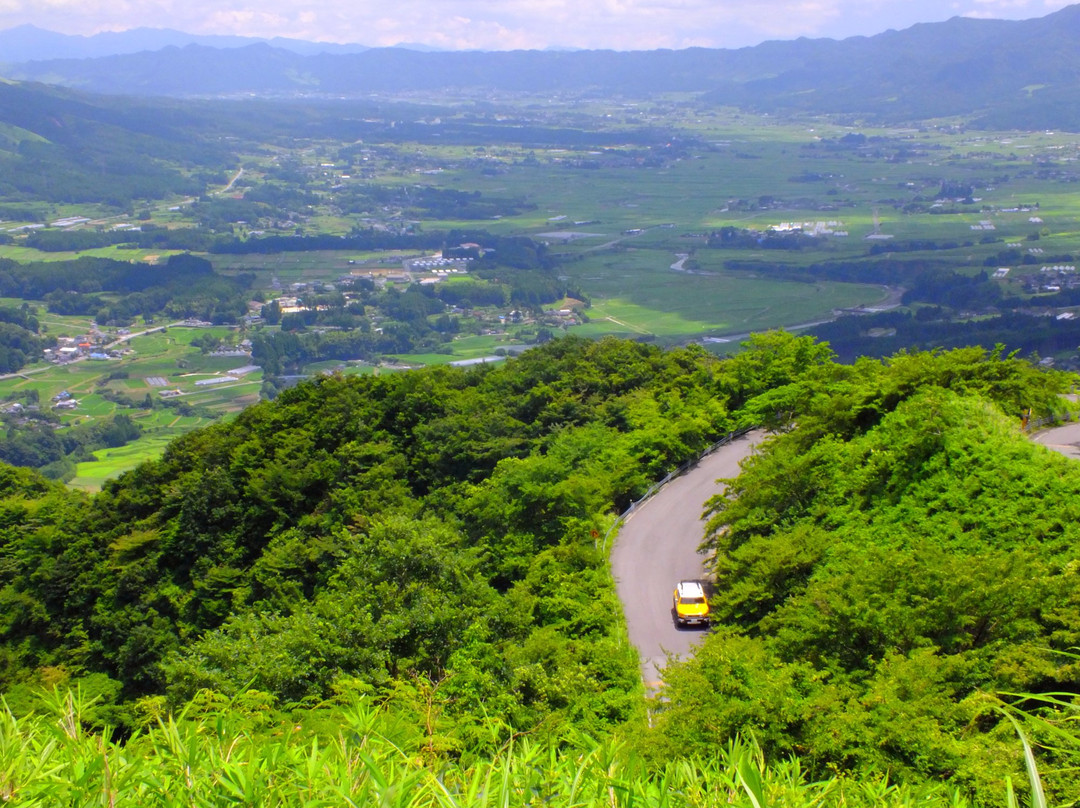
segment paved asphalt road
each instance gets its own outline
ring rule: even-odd
[[[679,629],[674,622],[671,611],[672,591],[676,581],[703,577],[703,558],[696,550],[704,536],[704,523],[701,519],[704,503],[723,488],[715,480],[738,476],[740,461],[751,453],[755,441],[761,441],[761,433],[752,433],[719,449],[687,473],[671,482],[633,514],[620,531],[612,551],[611,562],[619,596],[626,616],[630,640],[638,650],[642,663],[642,675],[647,687],[654,689],[660,685],[660,671],[670,655],[687,655],[704,636],[705,630],[698,628]],[[1071,423],[1036,433],[1031,439],[1071,458],[1080,459],[1080,423]]]
[[[1080,459],[1080,423],[1071,423],[1061,426],[1041,431],[1032,436],[1033,441],[1046,446],[1074,459]]]
[[[700,628],[678,629],[670,612],[673,588],[679,580],[702,578],[703,560],[697,549],[704,536],[704,523],[701,518],[705,502],[723,489],[715,480],[738,476],[739,462],[751,452],[755,441],[761,439],[761,433],[752,433],[722,447],[701,461],[693,469],[671,482],[630,516],[621,529],[611,554],[612,569],[627,621],[630,640],[638,650],[642,663],[642,675],[647,687],[654,688],[659,684],[659,670],[666,663],[668,654],[686,655],[703,636],[705,630]]]

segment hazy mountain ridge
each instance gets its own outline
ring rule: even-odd
[[[182,47],[193,44],[224,49],[237,48],[259,43],[267,43],[275,47],[303,54],[330,53],[356,53],[368,49],[365,45],[307,41],[298,39],[278,37],[270,38],[218,35],[196,35],[172,29],[150,28],[137,28],[119,32],[103,32],[90,36],[68,35],[43,29],[33,25],[23,25],[0,31],[0,63],[15,63],[38,60],[97,58],[148,51],[156,51],[168,47]]]
[[[1080,117],[1073,95],[1080,84],[1080,56],[1073,45],[1080,30],[1080,6],[1070,6],[1046,17],[1016,22],[959,18],[866,37],[768,42],[739,50],[688,49],[627,52],[601,51],[420,52],[389,47],[354,53],[301,53],[264,42],[229,48],[197,44],[88,59],[74,58],[29,62],[9,67],[12,78],[49,82],[104,93],[182,96],[254,94],[287,95],[348,95],[458,89],[522,92],[605,93],[637,97],[666,92],[697,92],[710,102],[768,111],[793,110],[870,114],[893,119],[979,114],[993,106],[998,125],[1021,125],[1030,117],[1039,126],[1072,126]]]
[[[1080,63],[1073,43],[1080,28],[1080,7],[1072,6],[1045,18],[1017,22],[987,21],[957,18],[938,24],[922,24],[899,32],[891,31],[872,38],[853,38],[817,52],[795,67],[772,76],[725,84],[707,96],[720,103],[751,104],[758,98],[763,106],[833,112],[869,112],[906,117],[926,117],[977,112],[992,105],[1040,107],[1043,93],[1073,92],[1080,77]]]

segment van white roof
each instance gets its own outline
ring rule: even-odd
[[[694,581],[681,581],[677,586],[680,597],[685,598],[700,597],[704,597],[705,595],[702,585],[698,582]]]

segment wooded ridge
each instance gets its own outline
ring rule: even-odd
[[[596,93],[640,98],[658,93],[697,92],[703,102],[769,112],[858,113],[896,121],[955,115],[979,116],[986,125],[1001,128],[1078,128],[1080,116],[1076,100],[1080,61],[1074,46],[1080,26],[1080,6],[1072,5],[1039,19],[1011,21],[958,18],[865,37],[770,42],[736,50],[703,49],[624,52],[602,51],[419,52],[398,48],[377,48],[355,53],[299,53],[262,42],[235,49],[196,44],[86,59],[53,59],[9,65],[4,74],[12,78],[61,84],[96,92],[136,95],[207,96],[247,93],[282,95],[347,95],[478,88],[490,91]]]
[[[0,672],[8,706],[19,716],[39,708],[42,688],[75,689],[98,700],[80,709],[77,721],[90,730],[114,727],[123,739],[192,699],[204,709],[245,709],[265,729],[298,722],[314,732],[327,700],[358,698],[394,711],[440,760],[477,760],[522,731],[544,744],[574,731],[596,738],[631,731],[645,759],[698,759],[740,735],[757,740],[772,761],[794,753],[817,778],[838,770],[869,781],[882,774],[919,788],[942,782],[978,800],[997,799],[1022,766],[1013,730],[994,709],[997,691],[1075,691],[1078,668],[1063,652],[1076,644],[1075,513],[1080,474],[1070,462],[1028,443],[1019,428],[1020,412],[1058,413],[1073,377],[982,349],[913,354],[840,366],[824,344],[778,332],[752,337],[744,353],[722,361],[695,347],[667,351],[627,341],[557,340],[497,367],[438,368],[372,377],[324,376],[173,443],[160,460],[142,465],[89,498],[12,467],[0,467]],[[778,434],[716,505],[710,540],[718,583],[715,630],[695,659],[669,671],[653,729],[644,729],[643,693],[598,538],[618,512],[669,470],[702,451],[720,434],[747,423],[764,423]],[[1062,798],[1076,793],[1075,777],[1066,769],[1047,780]]]

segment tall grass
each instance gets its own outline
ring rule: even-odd
[[[548,806],[552,808],[665,808],[677,806],[733,806],[746,808],[844,806],[963,806],[965,801],[943,789],[911,790],[880,779],[866,782],[838,779],[810,782],[795,759],[767,766],[757,746],[737,740],[707,759],[682,760],[651,767],[618,738],[599,742],[577,733],[559,742],[539,742],[520,736],[505,744],[494,756],[467,764],[433,754],[421,731],[402,732],[399,722],[366,700],[357,700],[322,714],[311,725],[256,726],[240,712],[228,708],[162,718],[125,742],[84,730],[81,718],[85,706],[72,694],[56,694],[39,714],[24,719],[0,710],[0,800],[18,806],[135,806],[139,808],[201,808],[205,806],[358,806],[386,808],[509,808],[513,806]]]
[[[998,710],[1012,725],[1016,732],[1023,750],[1028,789],[1027,804],[1031,808],[1046,808],[1050,804],[1076,804],[1076,776],[1080,769],[1080,707],[1076,702],[1076,694],[1067,692],[1047,692],[1043,693],[999,693],[1003,700]],[[1012,783],[1008,781],[1006,799],[1007,808],[1018,808],[1022,801],[1017,797]],[[1080,659],[1077,654],[1057,652],[1063,656]],[[1042,768],[1036,758],[1035,748],[1039,748]],[[1047,798],[1048,791],[1053,799]]]

